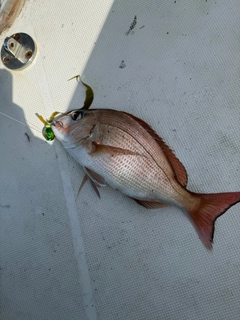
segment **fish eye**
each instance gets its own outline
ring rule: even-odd
[[[72,120],[77,121],[75,120],[79,120],[83,117],[84,113],[80,111],[75,111],[71,113],[71,116]]]
[[[77,112],[73,112],[72,114],[71,112],[71,116],[72,120],[76,121],[77,120],[78,120],[80,114],[80,119],[81,117],[81,113]]]
[[[79,114],[76,112],[75,112],[71,114],[72,120],[76,121],[78,118]]]

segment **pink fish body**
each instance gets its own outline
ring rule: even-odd
[[[128,113],[107,109],[84,110],[80,109],[55,117],[52,123],[52,129],[56,137],[73,158],[83,166],[97,193],[99,186],[107,184],[134,199],[140,204],[148,208],[159,208],[170,204],[184,209],[188,214],[202,242],[208,249],[212,248],[214,225],[216,219],[234,204],[240,201],[240,192],[236,192],[212,194],[199,194],[193,193],[186,189],[187,175],[183,166],[170,149],[156,133],[152,130],[150,126],[140,119]]]

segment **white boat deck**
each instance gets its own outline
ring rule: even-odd
[[[83,80],[93,88],[95,97],[92,108],[112,108],[129,112],[147,121],[175,152],[186,168],[189,176],[188,188],[192,191],[204,193],[230,191],[240,191],[240,40],[239,1],[187,1],[127,1],[123,0],[87,1],[70,0],[66,1],[28,0],[12,26],[0,35],[1,45],[6,37],[18,32],[28,33],[36,42],[38,49],[36,59],[29,67],[21,71],[8,71],[0,61],[0,111],[20,121],[37,127],[40,132],[0,115],[0,320],[173,320],[240,319],[240,203],[233,207],[217,221],[213,252],[209,253],[202,245],[192,225],[180,210],[172,207],[149,211],[109,187],[101,189],[100,201],[87,183],[77,198],[78,188],[85,173],[65,152],[57,140],[49,144],[41,135],[42,125],[34,113],[49,117],[53,111],[64,111],[82,107],[84,99],[84,88],[74,80],[67,82],[69,78],[81,73]],[[136,15],[135,27],[130,29]]]

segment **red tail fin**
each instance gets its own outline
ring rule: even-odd
[[[230,193],[206,194],[193,194],[196,196],[200,197],[201,202],[198,208],[193,210],[189,212],[190,217],[197,232],[200,238],[200,239],[207,249],[211,249],[213,240],[214,230],[214,223],[217,218],[225,212],[233,205],[240,201],[240,192],[228,192]]]

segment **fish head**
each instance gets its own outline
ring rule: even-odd
[[[71,111],[67,113],[58,115],[52,120],[51,125],[52,130],[56,138],[67,148],[73,147],[79,145],[83,142],[89,137],[91,136],[91,131],[94,126],[96,122],[94,118],[94,113],[87,110],[80,109],[76,109]]]

